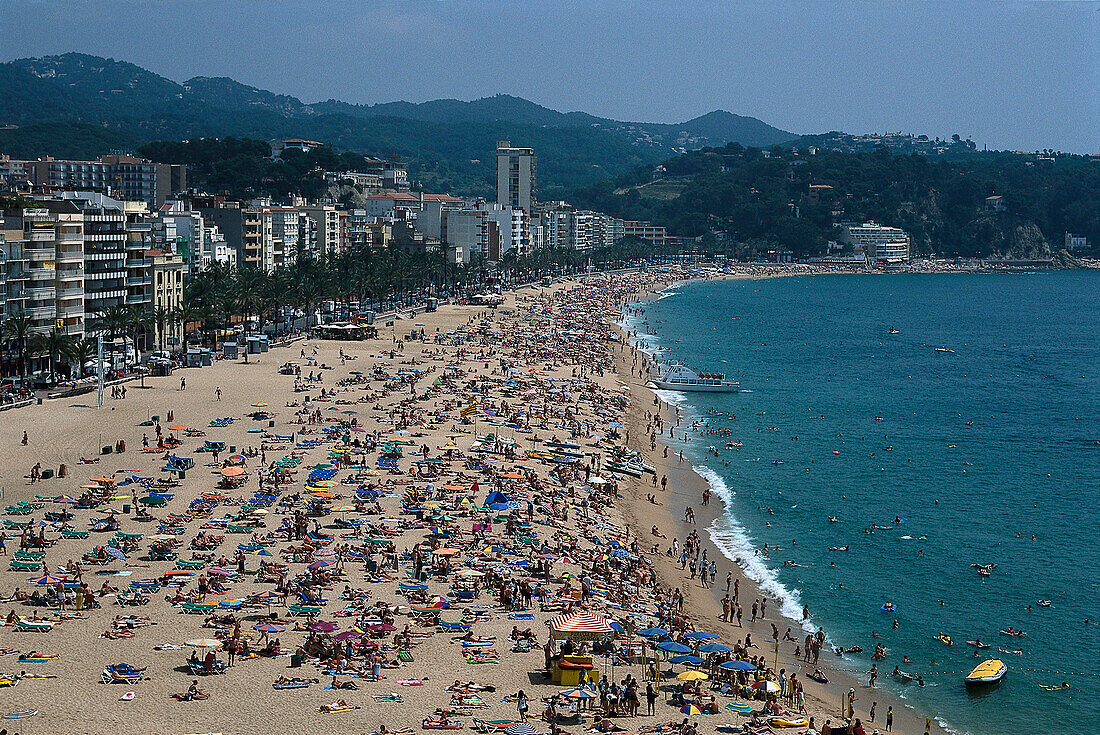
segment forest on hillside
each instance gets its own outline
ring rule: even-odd
[[[837,222],[870,220],[906,229],[912,236],[914,254],[969,256],[1048,257],[1063,246],[1066,231],[1086,236],[1094,252],[1100,239],[1100,163],[1081,156],[1026,156],[1012,153],[974,151],[966,156],[930,158],[919,154],[897,155],[884,148],[858,153],[780,149],[763,150],[732,144],[698,150],[665,161],[657,174],[653,167],[639,167],[631,173],[576,191],[575,203],[627,219],[640,219],[666,225],[672,235],[725,241],[732,255],[745,255],[777,248],[791,249],[798,257],[823,254],[827,242],[838,237]]]

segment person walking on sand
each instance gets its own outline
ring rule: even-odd
[[[518,711],[521,717],[521,721],[526,722],[529,706],[526,694],[523,690],[519,690],[516,696],[517,706]]]
[[[869,720],[872,724],[875,721],[877,702],[873,702],[870,708],[869,713]]]
[[[215,392],[216,396],[216,401],[221,401],[222,395],[222,391],[220,387],[221,386],[217,387]]]
[[[26,431],[23,431],[21,443],[23,446],[27,446],[29,442],[28,435]]]
[[[180,384],[180,390],[182,391],[186,389],[186,381],[185,377],[181,377]]]
[[[886,722],[885,727],[886,731],[892,731],[893,721],[893,715],[892,706],[888,706],[888,709],[886,715]]]
[[[871,669],[867,672],[870,676],[869,677],[869,687],[873,689],[876,685],[876,681],[878,673],[877,664],[873,663]]]

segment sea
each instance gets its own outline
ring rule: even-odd
[[[862,647],[862,653],[822,656],[822,663],[866,678],[877,642],[887,647],[877,682],[956,733],[1060,732],[1085,735],[1100,732],[1100,318],[1100,272],[1063,271],[995,274],[864,274],[689,282],[669,289],[624,320],[645,349],[661,360],[738,379],[743,389],[735,394],[660,392],[680,413],[677,443],[725,504],[725,512],[707,531],[729,559],[737,561],[798,630],[804,605],[811,613],[806,629],[824,629],[831,647]],[[979,661],[996,657],[1010,668],[999,686],[969,692],[963,678]],[[892,677],[894,668],[923,678],[924,686]],[[865,689],[858,695],[864,721],[874,695]],[[984,577],[974,565],[995,565]],[[1027,635],[1004,635],[1009,627]]]

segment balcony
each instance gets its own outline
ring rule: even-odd
[[[51,229],[36,229],[24,234],[26,241],[33,242],[52,242],[56,240],[56,233]]]
[[[91,271],[85,273],[86,279],[95,281],[113,279],[124,279],[128,274],[124,271],[111,271],[89,272]]]
[[[23,293],[25,297],[34,300],[53,300],[55,297],[55,289],[52,287],[37,287],[35,288],[25,288]]]
[[[146,276],[144,277],[128,277],[126,280],[126,286],[148,286],[152,284],[152,280],[151,277]]]

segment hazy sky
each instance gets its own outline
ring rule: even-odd
[[[990,147],[1031,150],[1047,147],[1078,152],[1100,152],[1100,2],[836,1],[634,1],[381,0],[0,0],[0,59],[78,51],[131,61],[177,81],[198,75],[223,76],[311,101],[333,98],[366,103],[448,97],[470,99],[498,93],[514,94],[562,111],[579,110],[617,119],[675,122],[721,107],[797,133],[903,131],[945,137],[958,133]]]

